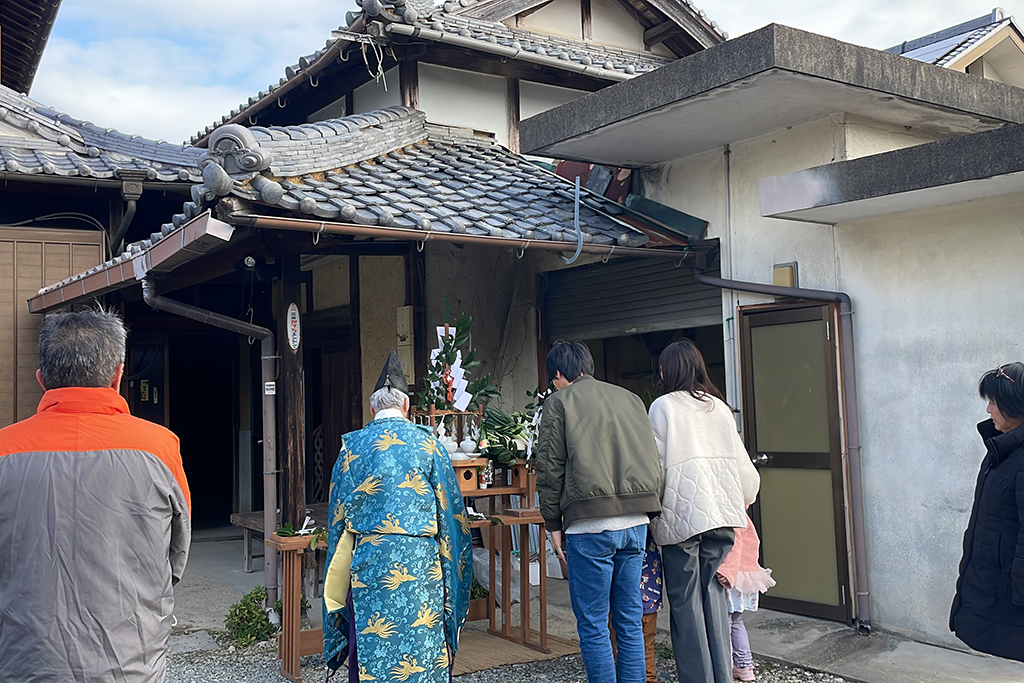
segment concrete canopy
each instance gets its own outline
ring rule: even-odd
[[[775,24],[677,61],[635,79],[606,88],[521,122],[521,149],[526,153],[629,167],[654,165],[843,112],[952,137],[1024,122],[1024,90],[811,33]]]
[[[784,175],[766,178],[760,181],[761,212],[763,216],[830,224],[956,203],[1024,191],[1024,126],[1015,125],[1003,128],[812,168]]]

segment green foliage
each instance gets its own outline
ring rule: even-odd
[[[293,524],[291,522],[287,522],[280,528],[276,530],[276,534],[281,537],[294,537],[296,534]]]
[[[488,597],[489,593],[474,577],[472,581],[470,595],[470,599],[482,599]]]
[[[468,315],[462,315],[455,322],[453,334],[443,338],[439,353],[428,366],[424,382],[424,389],[418,394],[417,407],[422,410],[427,410],[431,404],[438,410],[453,410],[453,404],[448,401],[447,390],[443,378],[445,371],[455,364],[459,351],[464,351],[461,366],[465,371],[465,378],[468,384],[467,390],[473,397],[469,405],[469,410],[475,410],[478,406],[487,404],[490,400],[498,395],[497,387],[491,383],[490,374],[471,380],[472,371],[482,365],[481,361],[476,359],[476,349],[463,350],[463,346],[468,342],[472,326],[472,318]]]
[[[230,607],[224,623],[231,638],[241,646],[248,646],[258,641],[268,640],[275,630],[264,610],[267,594],[264,586],[257,586],[251,591]]]
[[[304,614],[310,610],[312,606],[303,593],[301,596],[300,611]],[[273,604],[273,610],[280,616],[283,612],[283,602],[280,598]]]
[[[515,460],[526,456],[525,445],[529,435],[530,418],[525,412],[515,412],[508,414],[500,410],[488,407],[485,411],[480,434],[481,442],[486,441],[487,447],[482,449],[490,459],[500,464],[507,464]]]

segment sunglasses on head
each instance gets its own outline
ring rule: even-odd
[[[1013,383],[1016,383],[1014,379],[1010,376],[1003,370],[1003,366],[998,366],[996,371],[997,376],[1005,378],[1009,380]]]

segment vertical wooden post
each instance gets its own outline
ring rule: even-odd
[[[592,7],[591,0],[581,0],[582,36],[583,40],[592,40],[593,36],[592,25]]]
[[[516,78],[507,78],[507,92],[506,96],[508,127],[509,148],[512,152],[519,153],[520,149],[519,136],[520,138],[520,121],[521,117],[520,98],[520,81]]]
[[[297,348],[291,348],[294,338],[290,334],[288,322],[288,307],[294,303],[301,311],[305,308],[300,296],[301,273],[299,255],[289,254],[282,257],[281,278],[274,283],[274,301],[278,336],[279,372],[277,383],[279,414],[278,430],[280,449],[281,479],[281,503],[282,523],[291,522],[297,530],[302,524],[305,516],[305,438],[303,372],[303,347],[300,339]]]
[[[402,105],[416,109],[419,108],[418,62],[413,59],[404,59],[399,62],[399,74],[400,92]]]
[[[349,424],[349,429],[354,430],[361,429],[364,425],[364,416],[362,400],[362,367],[361,344],[360,301],[360,272],[359,268],[360,258],[358,254],[352,254],[348,256],[350,280],[349,284],[352,339],[347,363],[349,380],[348,390]]]

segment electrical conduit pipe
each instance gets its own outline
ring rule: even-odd
[[[243,335],[260,339],[261,345],[261,372],[264,389],[262,403],[264,519],[264,539],[277,529],[277,490],[276,415],[276,395],[266,393],[267,383],[274,382],[276,375],[275,361],[277,357],[274,334],[268,329],[210,311],[159,296],[154,283],[148,279],[142,279],[143,300],[152,308]],[[268,607],[276,602],[278,595],[278,553],[265,543],[264,558],[264,571]]]

